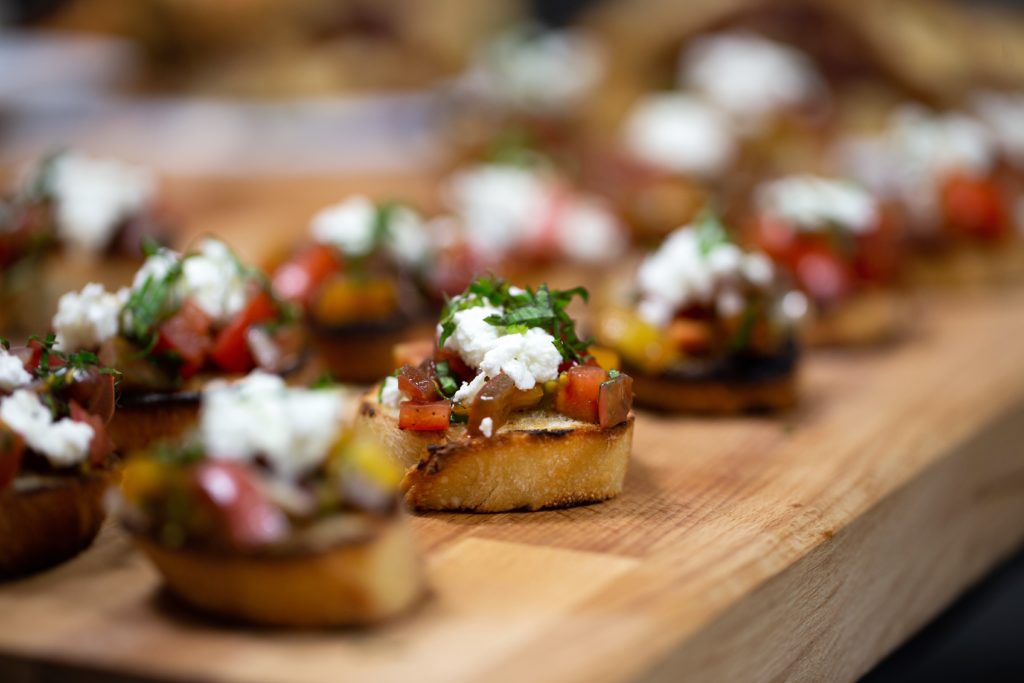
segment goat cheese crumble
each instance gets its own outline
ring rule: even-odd
[[[475,252],[496,260],[514,249],[550,244],[570,259],[590,263],[604,262],[617,255],[624,244],[623,230],[618,220],[602,201],[588,195],[575,193],[541,170],[500,164],[482,164],[455,174],[448,183],[447,196],[455,214],[461,218],[466,230],[466,237]]]
[[[471,400],[486,380],[504,372],[512,379],[519,390],[528,390],[540,383],[556,379],[563,358],[554,343],[554,337],[540,328],[530,328],[524,332],[508,333],[502,328],[492,325],[484,320],[489,316],[503,313],[502,309],[494,306],[477,306],[455,312],[453,318],[455,325],[454,330],[445,343],[446,349],[457,353],[467,365],[478,369],[479,373],[471,383],[464,383],[455,396],[456,401]]]
[[[382,386],[380,396],[380,402],[382,405],[397,409],[400,405],[402,401],[407,399],[404,393],[400,391],[397,377],[391,376],[385,379]]]
[[[79,292],[69,292],[62,295],[58,302],[57,311],[52,320],[52,326],[56,334],[55,348],[65,352],[73,352],[78,350],[95,348],[118,333],[120,312],[124,304],[126,293],[113,294],[106,291],[101,284],[89,283]]]
[[[583,32],[568,30],[543,30],[533,26],[523,26],[504,32],[482,51],[468,80],[469,87],[480,92],[484,97],[501,105],[544,114],[556,114],[564,112],[581,100],[596,84],[604,68],[604,57],[596,43]]]
[[[322,210],[312,218],[311,231],[315,241],[334,247],[347,256],[357,258],[368,256],[379,244],[383,244],[387,249],[402,265],[413,266],[420,265],[432,250],[430,237],[419,214],[408,207],[398,205],[386,208],[385,225],[380,226],[382,208],[365,196],[357,195]]]
[[[31,383],[32,379],[32,375],[25,368],[22,360],[5,349],[0,346],[0,390],[11,391],[17,388]]]
[[[1024,167],[1024,92],[1006,92],[984,91],[975,94],[972,98],[972,109],[991,132],[1002,151],[1013,164],[1019,167]]]
[[[802,231],[821,231],[833,226],[858,234],[872,231],[877,228],[878,209],[875,201],[867,191],[851,183],[808,175],[793,175],[762,185],[757,192],[756,199],[759,209]]]
[[[680,84],[694,89],[733,117],[738,125],[756,130],[778,111],[803,105],[820,97],[826,92],[823,78],[811,60],[803,53],[791,47],[748,32],[730,32],[707,36],[694,41],[681,58],[679,78]]]
[[[100,252],[109,245],[120,222],[145,208],[151,201],[155,192],[155,179],[146,169],[107,159],[94,158],[78,154],[63,154],[53,162],[50,179],[50,184],[55,202],[57,231],[60,239],[78,249],[93,253]]]
[[[696,97],[679,93],[650,95],[636,104],[628,115],[623,131],[626,148],[636,159],[655,167],[682,174],[692,174],[703,177],[717,177],[727,170],[735,154],[735,143],[732,131],[717,109]]]
[[[49,407],[44,404],[36,393],[25,389],[20,389],[0,402],[0,420],[24,439],[28,447],[45,457],[52,465],[60,467],[78,464],[88,456],[95,430],[89,425],[66,417],[55,421]]]
[[[747,304],[740,287],[746,282],[762,289],[769,286],[774,278],[774,269],[769,259],[760,252],[744,252],[734,244],[727,242],[717,244],[709,248],[701,243],[699,230],[692,226],[685,226],[672,233],[657,251],[646,257],[638,269],[635,283],[639,296],[638,315],[652,325],[663,327],[671,321],[677,311],[692,304],[713,304],[721,315],[737,315]]]
[[[296,480],[316,468],[328,454],[340,431],[342,412],[342,397],[338,392],[329,390],[309,390],[288,387],[281,377],[257,371],[234,383],[212,382],[204,392],[200,414],[200,435],[206,451],[211,458],[230,460],[251,460],[261,455],[276,473],[287,479]]]
[[[494,427],[492,418],[487,417],[480,421],[479,430],[487,439],[492,437]]]

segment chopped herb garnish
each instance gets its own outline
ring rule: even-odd
[[[151,275],[138,288],[133,289],[121,312],[121,325],[124,336],[142,346],[145,353],[151,352],[157,341],[157,327],[177,310],[179,303],[175,294],[175,288],[183,273],[182,259],[177,259],[169,268],[166,274],[159,279]]]
[[[469,419],[468,413],[460,413],[453,411],[450,416],[450,424],[463,423],[467,423]]]
[[[321,374],[311,383],[310,388],[315,390],[324,389],[334,388],[338,383],[336,379],[330,371],[326,371]]]
[[[550,290],[545,283],[536,289],[514,289],[504,280],[489,278],[481,278],[470,285],[465,293],[447,302],[441,317],[441,333],[439,344],[442,348],[455,329],[454,313],[470,308],[489,305],[503,309],[501,313],[492,315],[484,319],[491,325],[503,328],[506,333],[521,333],[531,328],[540,328],[552,335],[556,346],[564,359],[579,362],[588,357],[589,340],[582,340],[577,337],[574,322],[565,309],[577,295],[585,302],[590,298],[587,289],[580,287],[568,290]]]
[[[451,373],[450,367],[448,361],[440,361],[435,364],[435,373],[437,377],[437,384],[439,392],[446,398],[450,398],[457,392],[460,385],[457,379]]]
[[[617,369],[612,369],[608,371],[608,376],[609,380],[613,380],[618,378],[621,374]]]
[[[710,210],[704,210],[694,223],[698,234],[698,242],[701,254],[705,257],[716,248],[730,242],[729,236],[718,216]]]

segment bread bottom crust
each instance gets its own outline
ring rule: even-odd
[[[321,362],[336,380],[347,382],[366,383],[375,382],[388,375],[394,370],[393,347],[398,344],[430,337],[433,333],[433,327],[410,321],[406,324],[398,326],[356,326],[332,330],[314,329],[311,335],[311,341]]]
[[[396,415],[376,401],[375,392],[370,392],[361,404],[357,424],[380,440],[388,452],[406,471],[402,484],[406,503],[413,509],[424,511],[459,511],[489,513],[563,507],[606,500],[617,496],[622,489],[631,449],[634,418],[614,427],[603,429],[593,424],[578,422],[553,413],[538,411],[516,414],[490,438],[468,436],[463,426],[455,425],[446,432],[418,432],[398,429]]]
[[[103,501],[104,493],[114,477],[108,472],[98,472],[84,477],[62,476],[39,477],[38,486],[20,487],[17,481],[0,495],[0,579],[13,578],[51,567],[70,559],[89,546],[97,535],[105,517]]]
[[[1024,283],[1024,240],[1016,239],[1008,243],[988,246],[966,245],[954,245],[940,252],[926,252],[917,256],[910,264],[910,277],[913,284],[929,287],[950,287],[957,288],[988,287]]]
[[[280,555],[212,554],[194,550],[171,549],[137,534],[134,541],[156,566],[170,590],[185,602],[202,611],[228,619],[257,625],[302,628],[316,628],[372,624],[394,617],[411,608],[424,592],[422,569],[407,522],[400,514],[381,523],[378,531],[368,538],[324,550]]]
[[[162,396],[154,394],[159,400],[118,406],[107,428],[108,434],[120,453],[128,455],[136,451],[142,450],[159,441],[179,439],[197,423],[200,403],[199,394],[190,392],[173,395]]]
[[[759,411],[775,411],[787,409],[796,405],[798,398],[796,370],[783,375],[751,381],[720,379],[699,380],[647,375],[629,369],[629,374],[633,377],[635,401],[640,405],[665,412],[722,415],[728,415]]]
[[[847,347],[880,345],[895,340],[906,330],[910,318],[909,301],[901,292],[888,290],[870,290],[858,294],[831,310],[817,315],[807,330],[806,341],[808,345],[816,347]]]

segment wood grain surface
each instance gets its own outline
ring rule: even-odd
[[[921,295],[910,339],[873,352],[816,354],[804,363],[802,407],[787,416],[710,419],[639,414],[626,490],[613,502],[564,510],[482,516],[451,514],[414,518],[433,593],[415,612],[384,628],[306,633],[242,628],[197,617],[161,591],[158,576],[116,527],[107,526],[92,549],[59,569],[0,587],[0,680],[66,680],[70,672],[213,681],[575,681],[670,680],[704,681],[853,680],[901,642],[1024,540],[1024,289],[999,292]],[[203,225],[236,243],[268,218],[253,207],[251,221],[228,211]],[[309,211],[328,193],[310,190]],[[279,220],[305,213],[296,207]]]

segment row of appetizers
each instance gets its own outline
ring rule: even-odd
[[[111,292],[96,282],[61,296],[49,336],[0,351],[0,574],[17,575],[61,561],[89,544],[103,519],[103,491],[119,477],[116,515],[179,595],[202,609],[263,623],[314,625],[374,621],[408,608],[422,592],[422,579],[401,509],[489,512],[547,508],[608,500],[622,491],[632,441],[634,401],[668,411],[724,413],[785,408],[797,402],[798,325],[819,291],[801,278],[830,279],[830,262],[859,277],[872,271],[857,261],[884,215],[853,188],[838,183],[824,188],[833,201],[790,215],[784,202],[763,217],[765,251],[744,249],[712,213],[674,232],[633,270],[606,283],[590,321],[599,346],[581,336],[569,308],[588,298],[587,290],[519,287],[497,277],[478,277],[451,298],[435,291],[439,314],[430,316],[429,290],[417,290],[415,314],[401,309],[407,287],[423,286],[403,268],[396,237],[415,223],[407,209],[351,200],[315,221],[313,239],[268,277],[242,262],[224,243],[209,237],[184,254],[151,245],[130,286]],[[302,388],[310,337],[336,370],[371,364],[379,346],[401,361],[352,373],[379,379],[348,416],[339,387]],[[830,313],[855,304],[865,292],[836,288]],[[788,254],[812,254],[820,264],[809,274],[788,260]],[[427,343],[392,343],[426,321]],[[324,318],[325,300],[350,315]],[[775,184],[771,192],[795,191]]]

